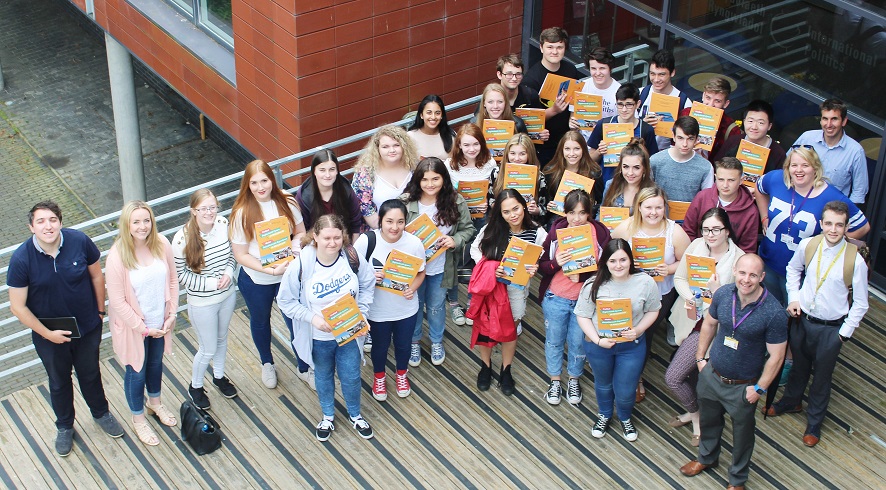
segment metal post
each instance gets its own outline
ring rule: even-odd
[[[146,200],[146,192],[138,116],[138,109],[133,75],[131,55],[125,47],[106,33],[105,38],[116,136],[123,197],[124,201]]]
[[[5,85],[2,70],[2,60],[0,60],[0,91],[2,91],[5,89]]]

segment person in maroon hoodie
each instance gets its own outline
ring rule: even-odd
[[[582,399],[582,392],[579,382],[585,363],[585,353],[583,347],[584,335],[573,312],[583,284],[592,276],[592,272],[566,275],[563,268],[577,267],[571,253],[558,247],[557,230],[590,224],[596,245],[595,259],[599,260],[602,248],[610,241],[610,233],[606,227],[593,219],[594,202],[586,190],[574,189],[567,194],[564,200],[564,216],[553,221],[551,229],[542,245],[543,252],[539,262],[539,271],[542,275],[539,288],[538,298],[541,303],[545,322],[545,346],[546,368],[551,382],[545,398],[550,405],[560,404],[562,394],[561,375],[563,367],[564,346],[568,348],[567,373],[569,378],[567,386],[567,401],[576,406]]]
[[[733,238],[738,247],[747,253],[755,253],[757,246],[757,240],[760,227],[760,218],[754,199],[748,189],[742,185],[743,166],[737,158],[731,157],[724,157],[715,163],[715,186],[699,192],[690,204],[683,222],[682,227],[692,241],[699,237],[700,217],[708,210],[715,207],[722,207],[726,211],[735,234]]]

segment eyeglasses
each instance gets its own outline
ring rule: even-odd
[[[811,145],[793,145],[790,147],[793,151],[793,149],[802,148],[812,150],[815,148]]]
[[[203,214],[216,212],[219,208],[218,206],[209,206],[205,207],[195,208],[194,210],[199,213]]]
[[[520,79],[524,77],[523,73],[518,73],[504,72],[506,73],[502,73],[503,77],[507,78],[516,79]]]
[[[637,106],[636,105],[635,103],[631,103],[617,102],[616,104],[617,108],[622,109],[632,109]]]
[[[702,235],[708,235],[717,236],[721,234],[725,228],[723,227],[718,227],[716,228],[703,228],[701,229]]]

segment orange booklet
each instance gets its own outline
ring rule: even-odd
[[[517,108],[515,114],[522,119],[526,126],[529,135],[533,143],[540,144],[544,143],[540,138],[540,134],[545,128],[545,109],[523,108]]]
[[[580,90],[584,87],[583,83],[579,82],[575,79],[556,75],[550,73],[547,74],[539,91],[539,98],[548,101],[549,108],[561,93],[567,92],[567,102],[571,103],[573,101],[575,92]]]
[[[480,210],[483,205],[487,203],[487,195],[489,187],[489,180],[483,180],[481,181],[459,181],[457,190],[465,200],[471,214],[471,218],[481,218],[486,215]]]
[[[572,259],[562,266],[562,270],[565,275],[571,275],[596,271],[598,267],[596,255],[597,251],[596,238],[592,224],[579,225],[581,226],[563,228],[557,229],[558,249],[568,252],[572,254]]]
[[[689,287],[693,294],[700,293],[704,303],[710,305],[712,296],[708,287],[708,282],[716,272],[716,262],[713,258],[700,256],[686,255],[687,273],[687,280]]]
[[[504,169],[504,175],[499,177],[505,179],[503,188],[510,188],[522,194],[527,203],[535,198],[538,175],[538,168],[534,165],[506,163]]]
[[[274,266],[280,264],[291,261],[294,257],[292,246],[291,233],[288,219],[284,216],[254,223],[255,238],[258,244],[259,248],[260,259],[262,267]]]
[[[629,340],[621,336],[622,332],[632,328],[632,310],[630,298],[618,298],[616,299],[596,299],[597,321],[597,328],[598,334],[601,339],[610,339],[616,342],[628,342]]]
[[[503,155],[504,149],[507,143],[514,134],[515,129],[515,125],[514,121],[509,121],[489,119],[484,119],[482,129],[483,135],[486,140],[487,146],[491,154],[496,161],[500,162]]]
[[[672,201],[667,201],[668,207],[668,218],[678,222],[682,222],[685,218],[685,216],[691,203],[683,201]]]
[[[736,158],[742,163],[743,169],[742,184],[748,187],[755,187],[758,179],[763,175],[770,151],[770,149],[750,142],[746,139],[742,139],[738,147]]]
[[[421,266],[425,262],[423,258],[413,256],[397,250],[393,250],[389,255],[384,265],[383,270],[384,275],[380,283],[376,284],[376,288],[380,289],[402,296],[404,291],[411,285],[420,271]]]
[[[618,165],[621,151],[630,141],[634,134],[634,126],[630,123],[603,123],[602,139],[601,142],[607,144],[607,150],[603,160],[605,167],[614,167]]]
[[[599,221],[611,232],[619,225],[630,216],[630,209],[626,207],[600,207],[600,217]]]
[[[664,260],[666,241],[664,237],[645,238],[637,237],[632,238],[632,249],[634,261],[637,268],[642,270],[652,277],[657,282],[662,282],[665,278],[656,274],[654,269],[657,265],[665,263]]]
[[[588,131],[593,130],[597,122],[602,119],[603,101],[603,97],[599,95],[576,92],[574,95],[574,109],[573,116],[578,123],[580,129]]]
[[[580,189],[585,190],[590,196],[596,180],[581,175],[577,173],[567,170],[563,175],[553,200],[554,208],[548,210],[561,216],[565,216],[564,207],[565,196],[574,189]]]
[[[504,268],[505,278],[499,278],[498,281],[511,285],[520,289],[524,289],[528,284],[531,277],[525,267],[536,264],[543,251],[542,247],[528,242],[517,237],[511,237],[503,257],[500,265]]]
[[[674,137],[672,129],[680,110],[679,103],[679,97],[659,94],[652,91],[648,113],[654,113],[661,118],[655,128],[655,134],[659,136],[670,138]]]
[[[360,311],[355,298],[350,294],[346,294],[330,305],[321,310],[322,315],[327,324],[333,328],[332,332],[338,344],[343,345],[368,332],[368,323]]]
[[[437,240],[443,236],[433,221],[428,215],[423,213],[405,226],[406,231],[414,235],[420,239],[425,249],[425,262],[430,262],[445,252],[446,248],[442,248],[437,245]]]
[[[699,125],[699,134],[696,147],[711,152],[712,148],[724,111],[698,102],[693,102],[690,111],[690,115],[696,119]]]

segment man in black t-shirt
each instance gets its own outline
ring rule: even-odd
[[[528,70],[523,79],[523,84],[537,92],[541,89],[543,82],[548,74],[553,74],[578,80],[582,76],[572,63],[564,60],[568,43],[568,33],[560,27],[551,27],[542,31],[539,38],[542,60]],[[570,113],[568,109],[569,100],[564,92],[556,100],[550,101],[541,100],[547,109],[545,126],[550,132],[550,137],[539,149],[539,157],[542,168],[552,158],[561,138],[569,129]]]
[[[537,90],[534,90],[522,83],[524,76],[524,65],[518,54],[511,54],[500,56],[497,62],[496,75],[500,84],[505,88],[512,111],[514,111],[518,108],[545,108],[540,102]]]

